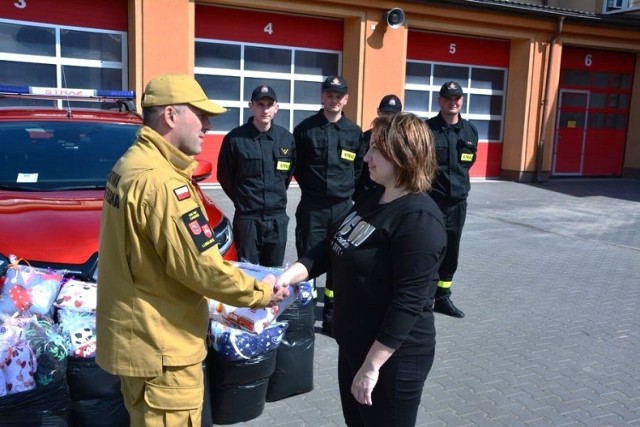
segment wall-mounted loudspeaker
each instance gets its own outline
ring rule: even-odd
[[[405,15],[403,10],[399,8],[394,8],[384,13],[384,19],[389,28],[395,29],[398,28],[404,24],[405,20]]]

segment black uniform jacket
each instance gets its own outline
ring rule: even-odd
[[[245,216],[277,216],[286,212],[287,197],[286,193],[294,171],[295,146],[292,134],[284,128],[273,123],[268,132],[259,132],[250,118],[249,122],[232,130],[224,137],[218,159],[217,178],[226,194],[234,203],[236,215]]]
[[[478,141],[478,132],[475,126],[467,120],[460,118],[457,124],[449,126],[440,113],[436,116],[426,121],[435,138],[438,167],[438,174],[430,194],[439,206],[453,206],[465,200],[470,189],[469,170],[476,160]]]
[[[302,198],[345,200],[351,197],[354,191],[356,181],[360,175],[363,165],[363,158],[367,148],[364,142],[361,128],[343,115],[336,123],[331,123],[325,118],[322,108],[318,113],[302,121],[293,131],[297,157],[294,175],[301,188]]]

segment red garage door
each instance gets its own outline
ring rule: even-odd
[[[478,128],[479,136],[478,159],[471,171],[472,177],[499,177],[501,167],[504,109],[510,45],[509,41],[466,37],[458,35],[410,31],[408,41],[407,67],[405,91],[405,109],[426,118],[434,117],[439,111],[437,99],[440,86],[448,80],[458,81],[464,89],[465,97],[462,116],[470,121]]]
[[[558,176],[566,175],[583,176],[618,176],[622,174],[633,76],[635,64],[635,54],[570,47],[564,47],[563,52],[553,159],[553,175]]]
[[[213,119],[214,131],[209,135],[200,157],[213,162],[215,168],[222,138],[229,131],[245,122],[250,115],[247,106],[253,88],[263,83],[272,86],[278,95],[279,110],[274,122],[290,130],[299,122],[319,109],[320,84],[327,75],[340,73],[342,66],[343,21],[339,20],[287,14],[268,13],[259,11],[196,5],[195,75],[209,97],[227,108],[228,112]],[[215,182],[216,170],[208,182]]]
[[[8,85],[103,89],[128,89],[127,40],[127,29],[128,21],[127,0],[68,0],[64,1],[42,0],[13,0],[0,2],[0,75],[0,82]],[[3,100],[0,104],[24,102],[19,100]]]

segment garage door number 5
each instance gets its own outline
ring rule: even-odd
[[[13,5],[17,8],[22,9],[26,8],[27,5],[26,0],[19,0],[13,3]]]
[[[264,32],[269,34],[269,35],[273,34],[273,24],[270,22],[266,24],[263,30]]]

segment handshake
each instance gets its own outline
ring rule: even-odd
[[[256,277],[261,281],[268,284],[273,287],[273,291],[270,303],[270,306],[277,304],[289,296],[289,288],[290,286],[301,282],[308,278],[308,272],[306,268],[303,264],[296,262],[281,272],[281,274],[277,276],[272,273],[268,273],[261,278]],[[252,274],[244,268],[243,269],[239,262],[238,266],[248,273]]]
[[[211,299],[209,301],[209,309],[210,319],[227,325],[236,327],[252,333],[260,333],[277,319],[278,315],[284,311],[296,300],[303,305],[308,304],[313,298],[312,285],[295,276],[290,280],[286,274],[289,269],[283,272],[283,269],[259,266],[254,264],[239,262],[233,262],[233,264],[247,274],[262,282],[273,286],[273,294],[269,306],[262,308],[236,307]]]

